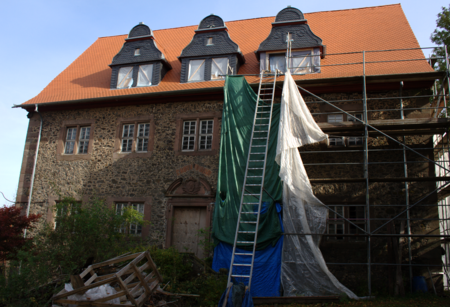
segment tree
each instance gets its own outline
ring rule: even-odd
[[[29,238],[24,238],[23,234],[25,229],[29,230],[35,227],[35,223],[40,219],[40,215],[32,214],[27,217],[21,213],[21,208],[17,207],[4,207],[0,209],[0,259],[2,261],[11,259],[15,257],[18,250],[22,248],[26,242],[32,240]]]
[[[442,12],[437,15],[439,17],[436,21],[437,28],[435,29],[430,38],[432,42],[441,46],[434,49],[434,53],[433,56],[439,57],[438,62],[437,60],[438,66],[438,70],[442,71],[446,70],[445,51],[443,46],[445,45],[450,46],[450,10],[446,7],[442,7]]]

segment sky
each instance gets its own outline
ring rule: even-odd
[[[227,21],[273,16],[288,5],[296,7],[305,13],[375,6],[400,3],[399,1],[354,0],[288,1],[248,1],[238,0],[216,1],[193,0],[189,1],[154,1],[78,0],[74,1],[48,0],[12,1],[2,1],[0,28],[3,36],[0,51],[0,145],[0,190],[9,199],[14,201],[19,179],[28,122],[26,111],[11,106],[20,104],[34,97],[93,43],[100,37],[128,34],[132,27],[141,22],[147,24],[152,30],[197,25],[203,18],[212,13],[218,15]],[[433,0],[409,0],[400,2],[413,31],[417,38],[421,47],[433,47],[429,37],[436,27],[437,15],[443,6],[449,6],[449,1]],[[9,203],[0,195],[0,206]]]

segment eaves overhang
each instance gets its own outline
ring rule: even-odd
[[[77,100],[57,101],[37,104],[42,111],[49,107],[54,107],[77,108],[84,107],[88,104],[95,104],[95,107],[105,107],[112,104],[159,103],[188,100],[191,101],[198,96],[199,100],[203,97],[213,95],[223,95],[223,86],[207,88],[181,90],[150,93],[137,94],[81,99]],[[394,74],[366,76],[366,81],[367,85],[379,84],[382,89],[383,84],[391,83],[390,84],[402,81],[409,82],[423,82],[431,84],[434,80],[439,79],[445,76],[445,72],[434,71],[434,72]],[[351,76],[349,77],[326,78],[320,79],[305,79],[295,80],[295,82],[303,87],[312,88],[323,88],[329,86],[348,86],[353,85],[362,86],[363,80],[363,76]],[[35,104],[22,104],[20,105],[14,105],[13,108],[22,108],[29,111],[34,109]],[[259,83],[251,83],[249,84],[254,90],[258,88]],[[280,88],[283,84],[283,81],[278,81],[276,85]]]

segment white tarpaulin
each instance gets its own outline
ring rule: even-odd
[[[321,234],[325,233],[328,210],[314,195],[297,147],[322,141],[327,138],[315,122],[296,86],[290,73],[286,71],[282,95],[276,161],[280,166],[280,176],[283,183],[283,220],[285,232],[297,234],[308,233]],[[281,281],[285,296],[309,296],[332,295],[343,293],[354,299],[358,298],[355,294],[340,283],[331,273],[328,269],[319,247],[321,235],[286,235],[284,239],[281,274]]]

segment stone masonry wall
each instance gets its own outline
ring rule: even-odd
[[[151,228],[148,243],[164,246],[166,227],[165,213],[167,204],[166,189],[178,178],[201,178],[207,181],[215,192],[217,181],[219,154],[205,156],[199,155],[177,155],[174,149],[176,133],[176,117],[181,114],[191,113],[222,112],[222,101],[136,105],[78,110],[43,112],[44,123],[37,167],[31,212],[46,215],[49,207],[49,198],[56,195],[55,186],[64,194],[80,198],[85,196],[114,197],[152,197],[151,212]],[[117,120],[134,116],[153,115],[155,126],[153,155],[146,158],[114,159],[113,154],[115,143]],[[90,160],[57,161],[57,144],[63,120],[95,119],[95,128],[93,139],[93,148]],[[301,154],[310,178],[363,178],[363,164],[323,166],[307,164],[340,162],[363,163],[363,152],[342,153]],[[404,182],[374,182],[369,185],[370,193],[371,215],[377,219],[371,223],[371,229],[376,228],[403,208],[388,205],[405,205]],[[352,183],[313,184],[314,193],[327,204],[349,203],[365,204],[365,182]],[[326,261],[335,263],[350,262],[367,262],[367,241],[353,242],[346,241],[338,242],[323,239],[321,247]],[[369,149],[397,149],[397,151],[369,153],[369,162],[402,162],[402,153],[400,146],[381,136],[369,139]],[[330,265],[330,270],[347,286],[356,291],[367,278],[366,266],[340,266]],[[436,240],[413,240],[415,261],[439,261],[436,249],[438,245]],[[370,164],[369,177],[403,177],[403,164]],[[413,154],[408,152],[407,160],[421,162],[408,165],[409,176],[426,177],[434,175],[434,168]],[[410,204],[435,188],[435,182],[410,182]],[[386,238],[372,240],[372,256],[374,262],[387,262]],[[386,100],[372,100],[369,104],[369,109],[399,108],[399,99]],[[410,147],[431,147],[430,136],[407,136],[406,141]],[[438,229],[437,221],[415,221],[412,225],[414,233]],[[418,219],[422,217],[437,218],[436,207],[412,209],[411,215]],[[337,93],[320,95],[326,100],[361,99],[360,93]],[[382,288],[385,284],[386,267],[376,267],[372,272],[374,283]],[[390,119],[399,118],[399,111],[372,112],[369,119]],[[30,122],[27,144],[32,143],[38,131],[38,117],[36,113]],[[422,98],[404,100],[405,107],[428,107],[428,101]],[[354,111],[362,110],[361,102],[338,102],[339,106]],[[29,180],[30,159],[34,154],[26,152],[27,160],[22,169],[24,181]],[[317,103],[307,105],[313,113],[333,112]],[[397,96],[397,91],[368,93],[369,98]],[[303,151],[316,150],[325,151],[330,150],[325,143],[299,149]],[[429,111],[409,111],[407,117],[429,117]],[[19,186],[18,195],[27,198],[27,185]],[[420,95],[421,91],[411,90],[403,95]],[[307,102],[315,101],[312,97],[304,97]],[[349,149],[362,150],[362,146],[357,146]],[[432,158],[432,151],[423,153]],[[315,119],[323,123],[323,116]],[[425,203],[433,203],[434,199],[428,199]]]

